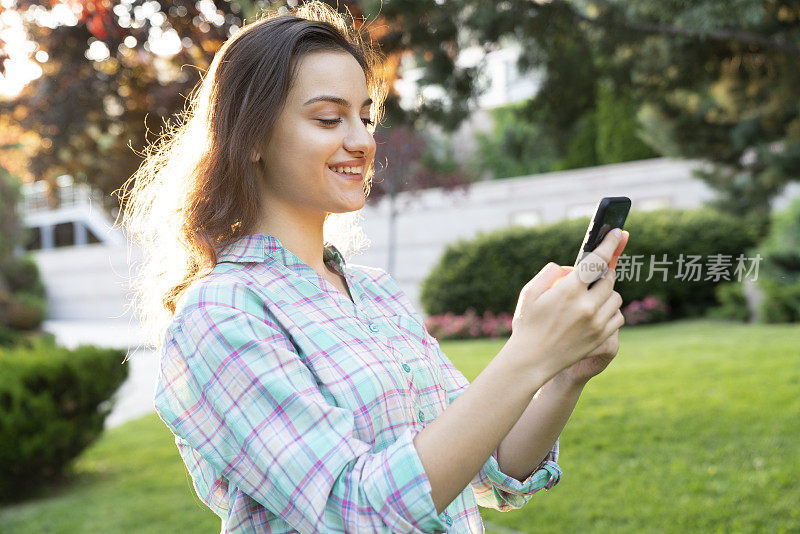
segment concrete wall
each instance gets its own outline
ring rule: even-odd
[[[376,207],[365,207],[363,228],[373,244],[367,252],[348,259],[354,263],[378,266],[390,272],[419,309],[419,284],[437,261],[448,243],[477,236],[481,232],[491,231],[517,224],[530,225],[554,222],[568,218],[591,215],[599,199],[605,196],[628,196],[632,201],[632,210],[647,210],[661,207],[690,208],[699,206],[705,201],[714,197],[714,192],[701,181],[691,177],[692,162],[658,158],[647,160],[501,180],[474,183],[466,195],[460,193],[449,195],[438,189],[424,191],[416,198],[406,195],[399,195],[396,237],[396,264],[392,270],[388,266],[389,200],[384,198]]]

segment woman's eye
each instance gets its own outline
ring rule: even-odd
[[[323,124],[331,126],[342,122],[342,120],[340,119],[317,119]],[[362,117],[362,120],[366,126],[375,124],[372,120],[368,119],[363,119]]]

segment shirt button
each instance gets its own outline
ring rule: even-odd
[[[376,332],[376,334],[379,330],[378,326],[374,324],[370,324],[369,327],[369,328],[372,332]]]
[[[404,363],[402,366],[404,370],[404,371],[409,372],[411,371],[411,369],[409,365]]]
[[[418,418],[420,422],[424,422],[425,418],[423,413],[420,409],[418,413]]]
[[[448,517],[447,515],[445,520],[448,526],[452,525],[453,521],[449,516]]]

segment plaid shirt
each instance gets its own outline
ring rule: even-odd
[[[280,243],[276,237],[250,233],[222,252],[212,273],[191,285],[182,296],[165,337],[154,402],[158,415],[173,432],[178,450],[192,477],[196,493],[222,520],[222,532],[484,532],[477,505],[504,511],[523,507],[539,489],[553,487],[561,477],[558,440],[542,464],[523,482],[499,470],[496,449],[465,489],[438,515],[435,510],[429,481],[412,440],[415,435],[447,408],[470,383],[442,352],[399,285],[383,269],[347,264],[334,245],[325,246],[324,261],[345,277],[353,302]]]

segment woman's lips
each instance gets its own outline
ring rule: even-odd
[[[335,174],[341,177],[350,181],[362,181],[364,175],[360,174],[350,174],[340,173],[329,168],[329,170]]]

